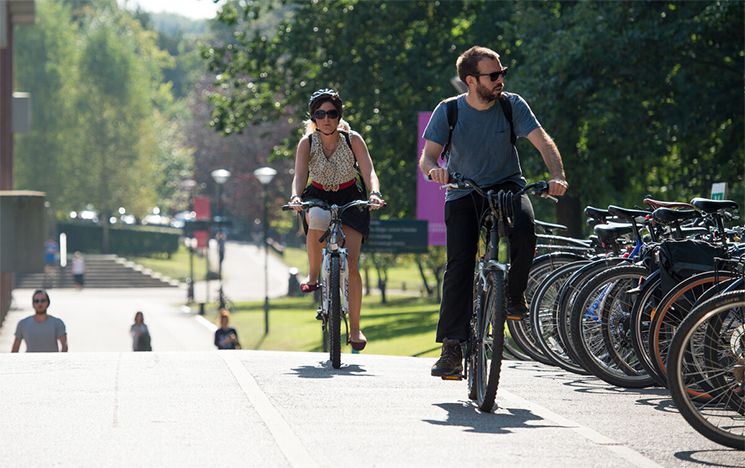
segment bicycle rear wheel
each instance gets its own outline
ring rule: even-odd
[[[332,256],[330,260],[330,279],[329,283],[330,293],[330,304],[328,330],[329,349],[331,364],[334,369],[340,368],[341,364],[340,356],[341,352],[341,341],[340,337],[341,327],[340,274],[340,258],[337,256]]]
[[[486,288],[482,305],[477,312],[477,346],[475,360],[476,373],[475,377],[477,402],[479,407],[482,411],[489,412],[494,411],[496,395],[498,387],[504,348],[505,294],[505,272],[499,270],[488,273]]]
[[[681,414],[692,427],[710,440],[735,449],[745,450],[745,383],[743,379],[745,364],[745,291],[736,291],[719,295],[695,307],[680,325],[672,341],[668,358],[669,386],[673,400]]]

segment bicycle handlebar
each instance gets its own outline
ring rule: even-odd
[[[486,191],[473,180],[465,177],[458,173],[451,173],[450,178],[455,181],[441,186],[443,189],[450,188],[463,189],[470,188],[486,198],[492,190]],[[548,194],[549,186],[548,182],[544,181],[540,181],[526,185],[526,186],[513,194],[517,196],[527,193],[531,195],[537,195],[557,203],[558,199]]]
[[[299,206],[306,211],[313,207],[317,207],[327,211],[331,211],[333,206],[336,206],[340,214],[349,209],[355,207],[362,209],[363,208],[368,208],[375,205],[368,200],[354,200],[343,205],[337,205],[331,204],[331,205],[324,201],[313,199],[315,200],[305,201],[293,204],[286,204],[282,206],[282,211],[294,211]],[[384,202],[381,206],[382,207],[388,206]]]

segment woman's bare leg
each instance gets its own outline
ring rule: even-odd
[[[322,251],[324,244],[320,243],[319,240],[325,232],[320,230],[309,229],[306,238],[306,247],[308,255],[309,265],[309,269],[308,284],[315,284],[319,282],[322,258]]]
[[[349,311],[350,333],[350,339],[357,342],[366,341],[366,338],[360,329],[360,318],[362,295],[362,285],[361,276],[359,272],[359,260],[363,234],[344,224],[344,232],[346,236],[346,246],[348,253],[349,291]]]

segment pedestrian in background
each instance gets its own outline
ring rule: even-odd
[[[133,342],[133,351],[152,351],[151,342],[151,338],[148,327],[144,322],[144,315],[141,311],[137,311],[133,323],[130,328],[130,332]]]
[[[80,290],[84,287],[85,266],[85,262],[80,252],[76,251],[73,256],[71,264],[71,269],[74,279],[76,285],[76,289]]]
[[[220,328],[217,329],[215,333],[214,342],[215,346],[219,349],[241,349],[241,346],[238,337],[237,331],[233,328],[229,326],[229,311],[226,309],[220,309]]]
[[[59,261],[59,244],[50,236],[44,244],[45,258],[44,281],[43,287],[48,289],[52,287],[56,276],[57,268]]]
[[[27,352],[67,352],[68,348],[65,324],[61,319],[47,314],[47,310],[50,304],[49,294],[44,290],[38,289],[32,295],[32,305],[36,314],[20,320],[17,326],[11,352],[15,353],[19,352],[21,342],[25,340]]]

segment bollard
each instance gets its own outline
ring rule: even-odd
[[[298,273],[298,269],[294,267],[289,269],[288,290],[288,296],[292,297],[296,297],[303,296],[300,289],[300,285],[299,281],[297,277]]]
[[[205,315],[205,303],[201,302],[200,304],[199,302],[199,315]]]

